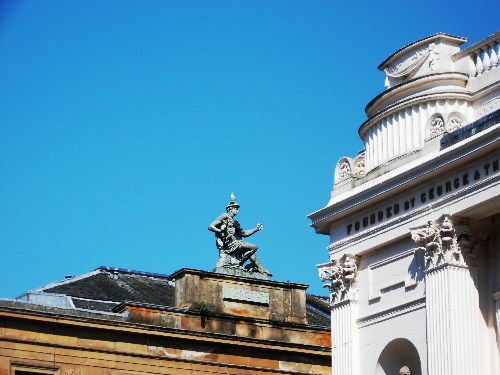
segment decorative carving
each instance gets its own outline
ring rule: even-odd
[[[389,68],[385,70],[386,75],[391,78],[404,78],[409,76],[417,70],[424,62],[429,55],[429,47],[424,47],[419,50],[415,51],[411,56],[406,56],[394,66]]]
[[[242,240],[242,238],[250,236],[263,229],[263,224],[258,223],[255,228],[248,230],[242,229],[238,221],[233,219],[238,213],[239,206],[236,202],[234,194],[231,192],[231,199],[229,203],[226,207],[226,213],[222,214],[210,224],[208,229],[215,233],[216,241],[216,245],[219,251],[219,257],[214,272],[250,277],[261,278],[266,279],[272,275],[269,271],[265,269],[255,255],[258,247],[255,245]],[[244,265],[247,261],[251,262],[246,265]]]
[[[430,123],[429,129],[430,135],[431,137],[439,135],[445,132],[445,124],[442,116],[440,115],[435,115],[431,118]]]
[[[436,62],[439,60],[439,52],[436,51],[435,47],[436,47],[435,43],[431,43],[429,46],[429,58],[428,65],[431,70],[434,71],[435,69]]]
[[[72,369],[67,369],[65,372],[66,375],[81,375],[81,373],[82,373],[80,368],[70,368]]]
[[[344,181],[351,178],[352,177],[353,167],[353,159],[349,157],[344,157],[340,158],[336,165],[335,169],[334,178],[334,184]]]
[[[426,228],[419,230],[412,230],[412,239],[419,244],[424,245],[425,251],[425,256],[427,263],[428,263],[434,259],[440,260],[443,256],[442,245],[437,224],[432,221],[428,221]]]
[[[457,129],[462,127],[467,121],[463,115],[457,112],[453,112],[448,115],[448,119],[446,125],[446,131],[451,132]]]
[[[348,162],[349,161],[344,160],[340,165],[339,170],[339,176],[340,178],[344,178],[350,176],[351,172],[350,166]]]
[[[318,266],[319,276],[322,282],[326,282],[324,287],[329,289],[330,293],[330,306],[333,306],[338,303],[348,299],[355,299],[358,271],[355,257],[351,255],[345,255],[342,258],[335,260],[329,263]]]
[[[366,153],[362,152],[354,159],[354,166],[352,174],[353,177],[360,178],[364,176],[365,176],[365,154]]]
[[[448,120],[447,127],[447,131],[450,132],[451,132],[461,127],[462,125],[462,120],[461,118],[457,116],[453,116]]]
[[[488,231],[477,231],[472,235],[471,227],[465,218],[457,225],[454,224],[450,216],[444,216],[440,224],[429,220],[425,228],[418,228],[411,230],[412,239],[419,244],[423,245],[422,249],[425,253],[426,264],[427,268],[433,267],[445,262],[470,266],[474,265],[474,250],[489,237]]]

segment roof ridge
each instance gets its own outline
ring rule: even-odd
[[[77,281],[93,276],[103,272],[99,269],[97,269],[90,272],[80,275],[67,279],[59,281],[52,282],[41,287],[40,287],[26,291],[23,295],[30,292],[45,292],[45,289],[49,289],[53,288],[57,286],[68,284]]]
[[[156,273],[143,271],[140,271],[129,269],[120,268],[118,267],[101,266],[97,268],[94,271],[100,270],[114,273],[131,274],[149,277],[152,277],[166,279],[171,279],[171,275],[167,274]]]
[[[76,299],[86,301],[93,301],[103,303],[109,303],[118,304],[122,303],[122,301],[118,301],[106,300],[96,299],[80,297],[72,296],[67,296],[70,297],[72,299]]]

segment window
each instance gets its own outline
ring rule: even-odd
[[[51,367],[34,366],[27,364],[11,364],[11,370],[10,375],[59,375],[59,371],[57,368]]]

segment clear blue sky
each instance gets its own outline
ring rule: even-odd
[[[327,261],[328,237],[314,234],[305,215],[323,207],[329,199],[335,164],[341,156],[355,156],[363,147],[356,131],[365,118],[364,106],[383,89],[384,76],[376,67],[388,56],[405,45],[439,31],[468,38],[471,45],[498,30],[499,1],[426,1],[412,2],[390,1],[131,1],[0,1],[0,8],[0,297],[10,298],[68,275],[78,275],[102,265],[168,274],[183,267],[211,270],[218,258],[213,236],[206,228],[223,211],[233,190],[241,207],[238,219],[244,228],[252,228],[260,220],[266,228],[251,238],[264,265],[275,274],[275,280],[310,284],[311,293],[326,294],[317,275],[316,264]]]

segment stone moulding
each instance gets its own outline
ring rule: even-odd
[[[460,95],[461,99],[471,100],[472,96],[469,90],[465,89],[465,85],[468,79],[468,74],[457,72],[447,72],[445,73],[434,73],[424,76],[415,78],[390,88],[384,91],[371,100],[366,106],[365,111],[369,117],[366,121],[362,123],[358,129],[358,133],[362,139],[367,131],[373,123],[397,108],[410,104],[416,104],[414,100],[427,101],[434,99],[450,99],[450,95]],[[436,88],[437,83],[441,83],[446,87],[437,89]],[[408,94],[408,90],[414,90],[412,94]]]
[[[270,278],[265,274],[257,272],[251,272],[241,268],[233,267],[235,268],[227,267],[215,267],[212,272],[221,274],[237,276],[238,277],[252,278],[257,279],[263,280],[267,280]]]
[[[357,324],[359,328],[367,327],[368,326],[379,323],[386,320],[414,311],[425,308],[426,304],[426,299],[427,298],[423,297],[418,299],[393,307],[368,315],[364,317],[357,319]]]

